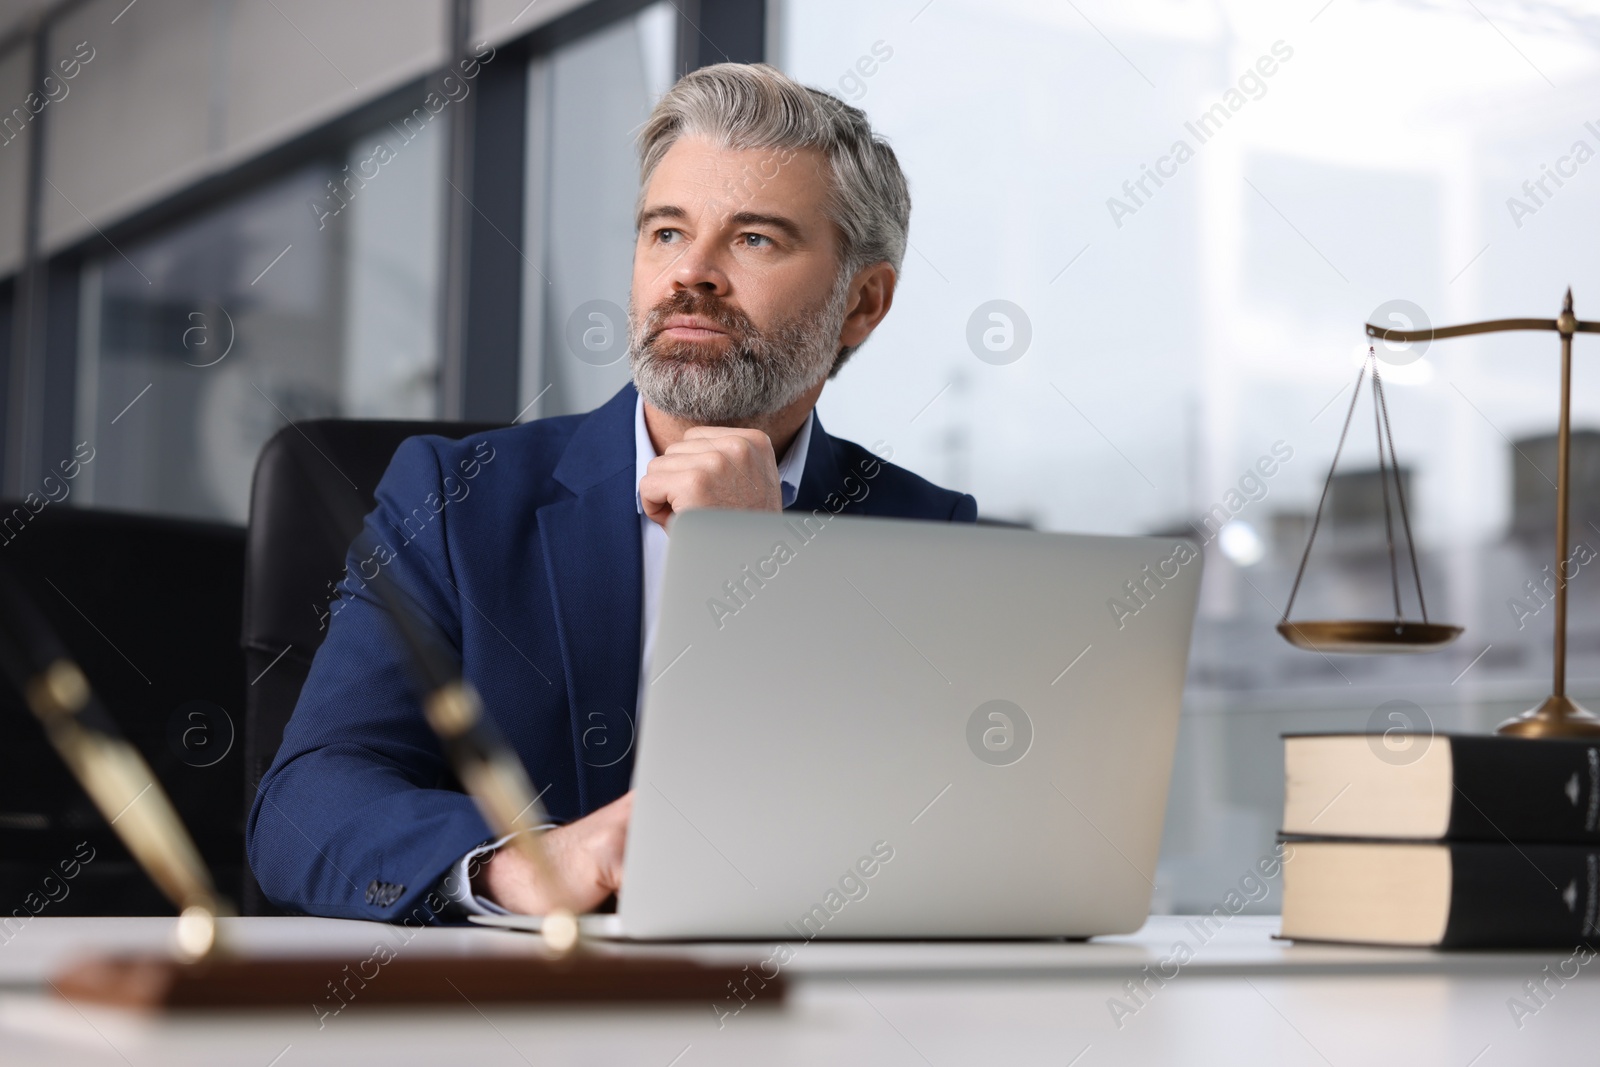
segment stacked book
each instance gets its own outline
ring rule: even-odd
[[[1285,735],[1286,790],[1282,832],[1284,842],[1282,937],[1291,939],[1452,948],[1572,947],[1600,936],[1600,742],[1584,740],[1531,740],[1497,736],[1413,735],[1404,754],[1389,750],[1380,734]]]

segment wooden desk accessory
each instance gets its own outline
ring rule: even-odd
[[[356,1005],[428,1005],[466,1007],[485,1004],[688,1002],[719,1004],[751,977],[752,969],[724,964],[707,965],[681,958],[608,956],[589,950],[577,950],[558,957],[545,956],[408,954],[402,949],[369,978],[353,980],[350,960],[337,957],[249,958],[218,951],[194,961],[152,955],[92,958],[70,965],[51,980],[57,993],[68,1000],[143,1010],[278,1008],[342,1009],[338,988]],[[783,975],[766,978],[754,1003],[777,1006],[784,998]]]
[[[1356,388],[1291,595],[1277,629],[1292,645],[1321,653],[1429,652],[1445,646],[1461,633],[1460,627],[1428,622],[1423,594],[1375,352],[1372,348],[1356,382]],[[1395,610],[1394,620],[1333,620],[1291,623],[1288,614],[1304,574],[1337,462],[1350,426],[1363,379],[1370,367]],[[1365,328],[1370,339],[1410,343],[1478,334],[1525,330],[1557,332],[1561,343],[1561,385],[1558,437],[1553,677],[1552,694],[1534,708],[1499,725],[1497,733],[1526,738],[1600,738],[1600,719],[1565,695],[1565,673],[1567,637],[1567,575],[1570,478],[1569,474],[1572,340],[1576,332],[1600,333],[1600,322],[1579,321],[1574,314],[1572,292],[1568,288],[1560,315],[1554,319],[1503,319],[1445,327],[1404,330],[1368,323]],[[1388,470],[1393,467],[1395,490],[1423,620],[1411,623],[1402,618],[1400,587],[1388,493]]]

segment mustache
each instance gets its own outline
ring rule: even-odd
[[[653,341],[662,333],[664,321],[675,315],[690,315],[707,319],[737,340],[750,337],[757,332],[753,322],[741,311],[726,304],[718,297],[683,289],[657,304],[650,312],[647,319],[646,342]]]

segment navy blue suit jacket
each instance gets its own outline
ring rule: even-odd
[[[630,730],[636,711],[641,635],[642,559],[635,491],[634,388],[630,385],[588,415],[549,418],[455,441],[435,436],[411,437],[400,446],[378,488],[364,538],[385,545],[387,559],[352,549],[324,642],[315,658],[277,755],[257,793],[246,831],[250,864],[267,897],[283,907],[318,915],[368,919],[433,918],[431,891],[459,858],[493,836],[468,796],[460,792],[421,712],[405,653],[378,600],[359,578],[381,567],[415,600],[454,649],[500,731],[521,757],[553,820],[569,822],[614,800],[630,788],[632,755],[603,767],[579,751],[584,726],[600,719]],[[816,422],[794,509],[937,520],[975,520],[976,502],[881,462],[863,497],[854,474],[880,459],[858,445],[827,435]]]

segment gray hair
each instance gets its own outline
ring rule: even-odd
[[[804,86],[767,64],[722,63],[697,69],[681,78],[657,103],[639,135],[640,169],[639,212],[653,173],[671,146],[682,136],[701,136],[726,149],[822,150],[828,161],[832,177],[825,210],[841,236],[841,283],[867,265],[887,261],[899,274],[906,249],[911,203],[906,178],[890,145],[880,136],[874,134],[864,112],[823,91]],[[836,375],[854,349],[841,348],[828,377]],[[757,187],[772,174],[745,177]]]

